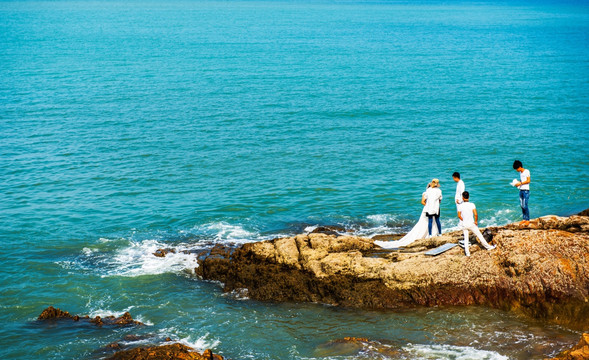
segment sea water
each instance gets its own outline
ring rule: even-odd
[[[531,171],[531,217],[549,214],[569,215],[589,207],[589,7],[586,2],[456,1],[240,1],[161,0],[133,1],[8,0],[0,2],[0,235],[2,247],[0,289],[0,357],[4,359],[74,359],[103,357],[100,348],[129,334],[169,337],[201,349],[208,347],[232,359],[507,359],[543,358],[577,341],[579,332],[487,308],[440,308],[377,312],[336,308],[318,304],[262,304],[235,294],[223,294],[218,284],[199,281],[194,275],[195,257],[179,252],[160,259],[150,254],[161,246],[187,250],[205,249],[217,243],[237,244],[299,233],[318,225],[341,225],[363,236],[408,231],[419,216],[421,195],[430,179],[439,177],[443,193],[442,220],[445,231],[456,226],[452,172],[460,171],[480,215],[482,227],[521,220],[517,190],[508,184],[519,175],[511,167],[517,158]],[[73,313],[105,316],[129,311],[148,326],[137,329],[114,329],[35,323],[35,318],[50,304]],[[339,348],[331,342],[346,336],[364,337],[376,342],[359,348]],[[380,346],[397,352],[377,351]]]

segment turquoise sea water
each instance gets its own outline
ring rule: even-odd
[[[234,359],[370,359],[375,358],[514,359],[543,358],[578,340],[577,332],[485,308],[421,309],[397,312],[373,312],[339,309],[316,304],[264,304],[221,294],[218,285],[198,281],[191,272],[195,265],[193,256],[180,254],[160,259],[150,255],[156,248],[199,249],[218,243],[241,243],[301,232],[313,225],[343,225],[362,235],[407,231],[420,214],[420,194],[433,177],[440,178],[443,192],[442,217],[445,229],[455,227],[452,172],[460,170],[485,226],[520,220],[517,192],[507,184],[518,174],[510,168],[514,159],[521,159],[532,175],[531,216],[572,214],[589,207],[589,6],[584,2],[332,1],[56,1],[0,1],[0,237],[3,249],[0,271],[0,357],[4,359],[63,359],[100,358],[96,350],[128,334],[148,333],[180,340],[199,348],[210,347]],[[33,319],[49,304],[80,314],[105,315],[128,311],[150,325],[145,328],[116,330],[36,324]],[[368,349],[341,353],[324,344],[345,336],[368,337],[400,351],[397,356],[377,354]]]

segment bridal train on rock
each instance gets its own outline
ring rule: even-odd
[[[426,238],[429,234],[429,227],[428,210],[431,213],[437,213],[437,224],[432,225],[431,236],[436,236],[440,234],[439,217],[440,207],[439,207],[442,196],[441,192],[439,189],[439,182],[437,179],[433,179],[431,183],[427,186],[426,191],[422,195],[422,203],[424,206],[419,219],[417,223],[410,232],[400,239],[395,241],[374,241],[375,244],[385,249],[391,249],[406,246],[419,239]],[[435,193],[435,197],[431,195]]]
[[[374,241],[375,244],[383,248],[388,249],[396,248],[406,246],[410,244],[419,239],[422,239],[428,236],[428,219],[426,215],[425,208],[422,212],[418,222],[409,233],[408,233],[402,238],[398,240],[394,241],[380,241],[378,240]],[[439,235],[438,228],[435,226],[433,226],[432,231],[432,236],[435,236]]]

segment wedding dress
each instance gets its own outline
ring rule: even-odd
[[[419,239],[422,239],[428,236],[428,219],[426,215],[425,205],[420,216],[419,220],[412,230],[408,233],[402,238],[398,240],[394,241],[380,241],[378,240],[374,241],[375,244],[385,249],[391,249],[406,246],[410,244]],[[439,235],[438,228],[434,225],[432,228],[432,236],[435,236]]]

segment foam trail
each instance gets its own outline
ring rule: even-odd
[[[210,238],[216,243],[229,243],[238,244],[261,240],[262,239],[259,233],[254,231],[250,231],[239,225],[235,225],[222,221],[220,222],[214,222],[196,226],[193,230],[199,234]]]
[[[427,359],[444,359],[467,360],[508,360],[508,357],[501,355],[496,352],[476,349],[471,347],[447,345],[416,345],[410,344],[403,348],[412,358]]]
[[[130,246],[117,250],[113,257],[105,260],[108,266],[111,270],[104,276],[126,276],[131,277],[145,275],[156,275],[166,273],[176,273],[182,271],[187,271],[191,272],[198,266],[195,254],[186,254],[181,251],[190,249],[185,246],[179,246],[173,247],[175,253],[169,253],[164,257],[156,257],[153,254],[157,249],[170,247],[155,240],[145,240],[140,242],[131,242]]]

